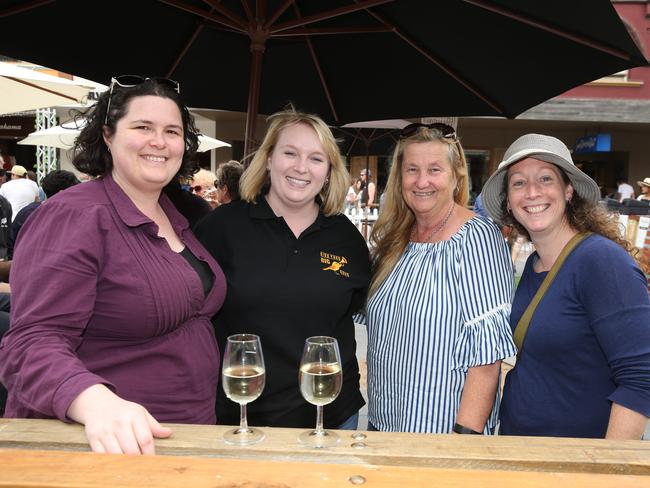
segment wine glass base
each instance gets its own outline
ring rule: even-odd
[[[265,434],[259,429],[250,427],[246,429],[237,428],[229,430],[223,434],[222,438],[227,444],[236,445],[248,445],[261,442],[265,438]]]
[[[340,441],[339,435],[332,431],[326,430],[318,431],[314,430],[304,432],[299,435],[299,440],[302,445],[314,448],[324,448],[336,446]]]

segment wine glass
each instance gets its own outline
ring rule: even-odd
[[[248,427],[246,405],[260,396],[265,386],[265,368],[260,338],[252,334],[237,334],[228,337],[223,361],[222,376],[222,383],[225,394],[231,400],[240,404],[240,427],[227,431],[223,436],[224,441],[230,444],[244,445],[256,443],[262,441],[266,435],[259,429]]]
[[[305,400],[317,407],[317,416],[316,429],[300,434],[299,439],[302,444],[317,448],[322,448],[336,445],[340,440],[336,432],[323,430],[323,406],[334,401],[340,393],[342,385],[342,367],[338,343],[335,338],[323,336],[314,336],[306,339],[300,365],[299,380],[301,393]]]

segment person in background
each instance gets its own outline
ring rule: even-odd
[[[375,204],[376,188],[375,183],[371,179],[371,171],[367,168],[361,169],[360,176],[361,186],[358,199],[362,208],[371,208]]]
[[[343,368],[343,387],[335,402],[325,406],[324,422],[327,427],[356,428],[359,409],[365,404],[359,388],[359,371],[356,356],[355,332],[352,315],[363,306],[370,277],[368,250],[362,237],[348,218],[341,214],[349,180],[337,143],[329,127],[318,117],[291,110],[271,115],[267,133],[240,181],[241,200],[220,206],[198,224],[196,235],[222,266],[228,281],[228,293],[223,307],[215,318],[215,329],[221,346],[229,335],[244,332],[260,335],[268,375],[262,395],[247,406],[249,424],[278,427],[313,427],[316,414],[315,407],[302,398],[297,379],[305,338],[317,335],[333,336],[339,341]],[[239,424],[239,406],[228,399],[220,388],[216,404],[220,423]]]
[[[369,429],[385,431],[472,434],[494,434],[499,404],[498,386],[501,360],[516,353],[508,325],[513,278],[512,264],[506,243],[497,226],[466,208],[468,197],[468,168],[462,147],[453,128],[444,123],[412,124],[403,129],[393,155],[384,205],[370,237],[373,273],[365,319],[368,327],[368,371]]]
[[[634,198],[635,196],[634,190],[632,186],[628,184],[626,180],[620,177],[617,181],[617,186],[618,184],[617,190],[620,202],[626,199],[630,198]]]
[[[356,208],[357,202],[356,182],[353,177],[350,180],[350,186],[349,186],[345,201],[345,206],[346,210],[350,211],[354,208]]]
[[[76,140],[74,167],[97,178],[66,190],[45,201],[23,226],[12,269],[12,323],[0,346],[0,379],[9,391],[5,415],[9,417],[52,418],[83,423],[91,449],[96,452],[154,454],[153,438],[170,436],[172,431],[158,422],[215,424],[214,400],[221,359],[210,320],[225,298],[225,278],[220,268],[190,230],[187,221],[161,191],[173,178],[188,177],[196,170],[197,133],[190,113],[182,102],[177,81],[128,75],[112,78],[110,87],[86,113],[87,123]]]
[[[560,140],[547,135],[527,134],[514,141],[505,153],[503,161],[483,187],[483,203],[493,219],[503,225],[513,225],[516,231],[532,241],[536,250],[528,259],[515,294],[510,321],[513,330],[568,244],[574,244],[578,236],[584,237],[567,257],[534,311],[515,365],[506,377],[500,416],[500,433],[507,435],[640,439],[646,427],[650,410],[650,300],[647,280],[637,260],[634,248],[621,237],[617,221],[600,206],[598,184],[575,166],[569,150]]]
[[[10,202],[4,197],[0,195],[0,261],[10,260],[13,254],[12,217],[12,208]]]
[[[216,208],[218,205],[216,194],[215,182],[217,178],[216,174],[211,171],[202,168],[192,177],[190,185],[192,192],[205,200],[209,204],[211,208]]]
[[[219,205],[230,203],[230,202],[240,200],[239,182],[244,169],[243,165],[237,161],[232,160],[222,164],[217,168],[215,181],[216,195],[215,199]]]
[[[36,183],[26,178],[27,169],[20,165],[14,165],[8,173],[11,175],[11,180],[3,184],[0,188],[0,195],[6,198],[10,203],[12,207],[12,214],[14,219],[22,208],[33,202],[38,201],[39,197],[39,190]]]
[[[642,201],[650,201],[650,178],[646,178],[642,181],[637,181],[637,183],[640,189],[640,194],[637,198],[637,200]]]
[[[38,188],[39,194],[39,200],[37,200],[41,202],[46,199],[46,195],[44,191],[40,185],[38,185],[38,181],[36,172],[32,171],[27,171],[25,175],[26,179],[28,179],[36,183]]]
[[[56,170],[47,174],[43,179],[41,188],[42,188],[47,198],[50,198],[59,192],[77,184],[80,182],[73,172],[64,170]],[[15,251],[17,239],[21,229],[28,217],[42,204],[39,200],[31,203],[22,209],[20,211],[11,224],[12,232],[12,237],[13,251]],[[14,256],[12,251],[11,257]]]
[[[200,196],[185,188],[180,182],[179,178],[174,178],[163,188],[163,192],[169,198],[176,208],[188,221],[191,227],[212,211],[212,206],[204,199]]]

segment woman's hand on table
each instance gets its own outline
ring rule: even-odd
[[[67,417],[84,425],[86,435],[92,451],[102,453],[117,453],[155,455],[154,437],[161,438],[169,437],[172,431],[155,420],[143,406],[120,398],[103,385],[97,384],[90,387],[83,391],[71,404],[67,413]]]

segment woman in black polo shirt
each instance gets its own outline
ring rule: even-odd
[[[325,407],[324,418],[326,428],[356,428],[359,409],[365,404],[359,390],[359,375],[352,315],[363,306],[370,277],[370,264],[366,243],[354,225],[341,213],[349,184],[349,178],[333,135],[325,123],[318,117],[289,110],[273,115],[265,138],[242,177],[240,185],[241,200],[218,208],[198,225],[195,233],[221,265],[227,278],[228,288],[225,304],[215,319],[215,329],[220,346],[224,347],[227,336],[238,333],[252,333],[260,336],[266,363],[266,386],[262,396],[248,406],[248,420],[251,425],[282,427],[313,427],[317,411],[301,397],[298,382],[299,363],[305,339],[316,334],[338,338],[343,364],[343,388],[337,399]],[[218,423],[235,425],[239,423],[239,406],[227,399],[219,387],[217,401]]]

